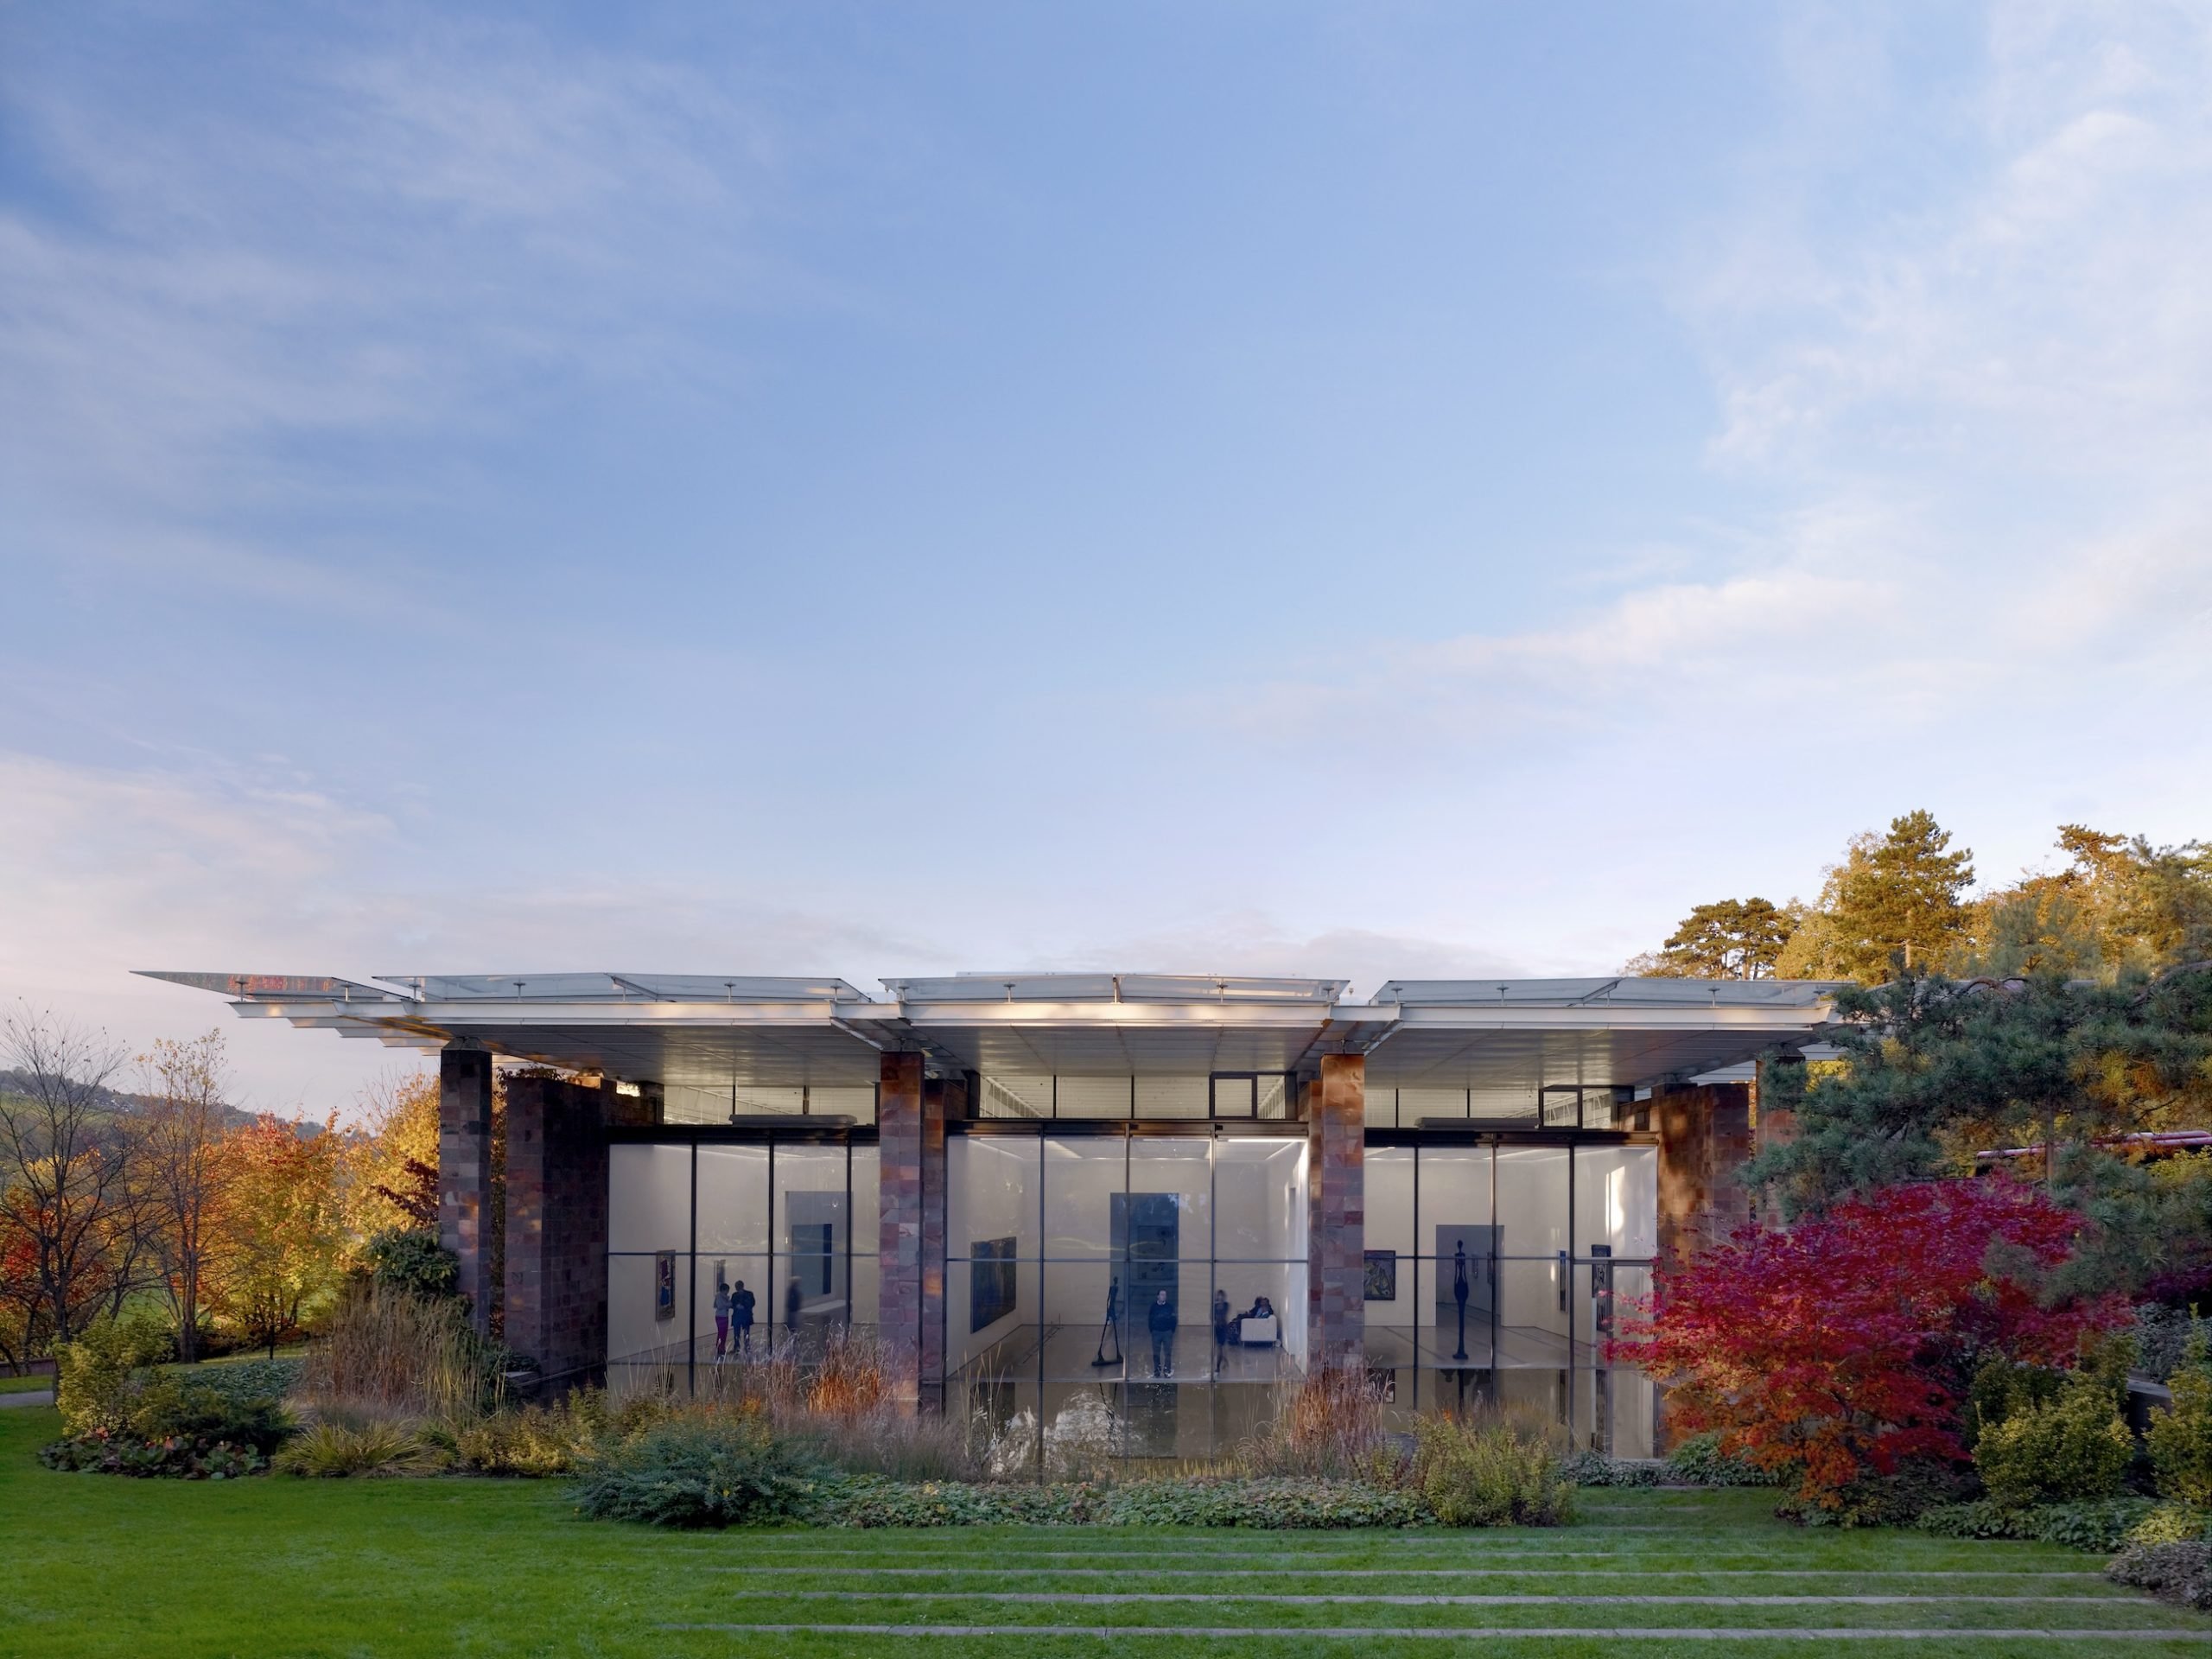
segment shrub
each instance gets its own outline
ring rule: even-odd
[[[2172,1405],[2152,1413],[2145,1438],[2158,1492],[2197,1507],[2212,1506],[2212,1359],[2208,1359],[2205,1337],[2200,1332],[2191,1337],[2181,1365],[2170,1375]]]
[[[94,1472],[145,1478],[228,1479],[259,1472],[267,1467],[266,1459],[251,1447],[169,1439],[149,1440],[99,1430],[86,1435],[54,1442],[41,1449],[38,1457],[46,1467],[62,1471]]]
[[[1793,1471],[1801,1504],[1840,1510],[1853,1483],[1916,1459],[1946,1460],[1964,1455],[1959,1428],[1974,1357],[1990,1351],[2050,1364],[2070,1361],[2085,1336],[2121,1316],[2117,1303],[2071,1301],[2046,1306],[2037,1293],[2042,1277],[2069,1259],[2083,1222],[2036,1189],[1998,1179],[1916,1183],[1845,1201],[1783,1233],[1746,1229],[1685,1264],[1662,1268],[1650,1314],[1628,1320],[1611,1352],[1669,1387],[1671,1420],[1688,1433],[1722,1431],[1724,1449],[1764,1470]]]
[[[314,1478],[391,1477],[437,1473],[447,1465],[440,1447],[405,1422],[370,1419],[352,1424],[337,1421],[320,1421],[302,1430],[273,1459],[271,1467],[278,1472]]]
[[[518,1410],[503,1409],[453,1431],[453,1449],[459,1465],[469,1471],[492,1475],[540,1478],[569,1474],[604,1441],[622,1438],[598,1391],[578,1389],[556,1407],[529,1405]]]
[[[1721,1451],[1722,1436],[1716,1432],[1693,1436],[1674,1449],[1665,1461],[1665,1475],[1671,1480],[1687,1484],[1711,1487],[1772,1486],[1783,1484],[1786,1471],[1778,1468],[1762,1469],[1742,1458]]]
[[[578,1488],[578,1510],[589,1516],[678,1527],[721,1527],[797,1518],[804,1513],[823,1467],[810,1448],[776,1433],[761,1413],[742,1412],[685,1417],[663,1424],[596,1457],[587,1465]]]
[[[2175,1542],[2128,1548],[2107,1567],[2107,1574],[2116,1582],[2145,1589],[2161,1599],[2200,1610],[2212,1611],[2212,1546],[2201,1542]]]
[[[234,1396],[196,1382],[181,1382],[172,1376],[159,1376],[143,1383],[130,1395],[123,1427],[130,1435],[146,1441],[170,1440],[207,1444],[226,1443],[249,1448],[264,1456],[274,1452],[295,1432],[295,1421],[280,1400],[267,1396]]]
[[[1985,1427],[1975,1446],[1974,1459],[1993,1500],[2016,1506],[2109,1497],[2119,1492],[2133,1453],[2133,1439],[2115,1409],[2109,1388],[2101,1377],[2083,1372],[2068,1379],[2055,1401],[2021,1406],[2004,1420]]]
[[[2139,1306],[2133,1310],[2139,1347],[2139,1369],[2145,1375],[2164,1382],[2183,1362],[2191,1340],[2212,1334],[2212,1322],[2194,1317],[2190,1311],[2154,1303]]]
[[[2056,1402],[2067,1374],[2056,1367],[2020,1363],[1996,1352],[1985,1357],[1973,1376],[1964,1441],[1970,1447],[1978,1445],[1981,1433],[2024,1411]]]
[[[2125,1542],[2130,1546],[2206,1541],[2212,1517],[2205,1510],[2180,1503],[2160,1504],[2126,1533]]]
[[[1416,1425],[1412,1481],[1439,1520],[1450,1526],[1561,1525],[1571,1516],[1573,1486],[1563,1473],[1546,1427],[1503,1413],[1465,1420],[1426,1415]]]
[[[460,1263],[457,1255],[440,1243],[437,1235],[431,1230],[389,1229],[372,1236],[364,1249],[362,1264],[367,1277],[379,1288],[410,1294],[430,1302],[459,1296]]]
[[[1967,1538],[2006,1538],[2047,1542],[2106,1554],[2120,1548],[2133,1529],[2145,1522],[2155,1507],[2145,1498],[2125,1497],[2088,1502],[2019,1507],[2005,1505],[1986,1500],[1936,1506],[1923,1511],[1914,1523],[1922,1530],[1944,1536]]]
[[[171,1351],[168,1335],[152,1316],[140,1310],[121,1319],[100,1320],[57,1351],[57,1403],[66,1431],[73,1437],[121,1427],[135,1391],[135,1374],[166,1357]]]
[[[434,1300],[372,1284],[357,1287],[340,1300],[321,1339],[309,1351],[301,1380],[301,1392],[312,1401],[372,1407],[385,1412],[423,1417],[468,1417],[499,1402],[507,1357],[505,1351],[472,1331],[464,1305],[457,1300]]]
[[[1340,1367],[1323,1370],[1277,1390],[1276,1408],[1269,1425],[1239,1447],[1234,1461],[1243,1472],[1257,1477],[1300,1477],[1326,1478],[1379,1478],[1385,1485],[1395,1479],[1402,1459],[1382,1427],[1382,1391],[1363,1369]]]
[[[303,1362],[295,1358],[251,1360],[179,1369],[172,1374],[186,1387],[205,1389],[236,1401],[282,1401],[299,1388]]]
[[[1658,1460],[1619,1459],[1588,1450],[1570,1454],[1560,1465],[1563,1477],[1578,1487],[1607,1487],[1637,1488],[1656,1486],[1669,1472],[1668,1464]]]

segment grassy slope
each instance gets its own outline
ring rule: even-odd
[[[1591,1520],[1568,1532],[1325,1535],[1103,1532],[665,1535],[576,1520],[559,1484],[474,1481],[172,1483],[49,1474],[29,1454],[57,1426],[50,1409],[0,1413],[0,1653],[41,1656],[761,1655],[917,1651],[932,1654],[1164,1656],[1228,1645],[1191,1637],[899,1639],[666,1630],[667,1624],[797,1622],[1253,1625],[1883,1626],[2171,1629],[2174,1640],[2022,1646],[1964,1635],[1922,1643],[1852,1642],[1852,1654],[2205,1653],[2212,1621],[2164,1609],[2084,1576],[2096,1560],[2042,1546],[1953,1543],[1906,1535],[1798,1533],[1771,1522],[1757,1494],[1590,1494]],[[2055,1593],[2088,1599],[2069,1605],[1949,1601],[1904,1607],[1430,1606],[982,1602],[958,1592],[986,1589],[1077,1593],[1141,1591],[1510,1593]],[[1511,1641],[1511,1655],[1806,1655],[1821,1648],[1803,1642],[1591,1639]],[[1239,1642],[1238,1655],[1439,1654],[1435,1641],[1279,1639]],[[1330,1569],[1412,1566],[1443,1569],[1416,1579],[1362,1579]],[[2009,1573],[1986,1580],[1902,1577],[1911,1569]],[[799,1598],[804,1589],[867,1592],[865,1600]],[[954,1578],[874,1572],[880,1567],[945,1568]]]

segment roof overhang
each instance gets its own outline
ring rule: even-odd
[[[1811,1039],[1828,1020],[1832,983],[1614,980],[1389,982],[1370,1003],[1346,1002],[1344,981],[1129,975],[980,975],[885,981],[890,1000],[873,1000],[842,980],[601,974],[380,976],[382,984],[326,976],[162,973],[148,976],[226,995],[238,1014],[409,1048],[470,1043],[502,1055],[674,1088],[865,1085],[875,1081],[882,1051],[920,1052],[937,1073],[1135,1077],[1309,1071],[1325,1052],[1366,1054],[1370,1086],[1523,1092],[1560,1084],[1637,1086],[1705,1072]]]

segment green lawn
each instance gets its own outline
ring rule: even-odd
[[[54,1388],[54,1379],[50,1376],[20,1376],[0,1375],[0,1395],[29,1392],[49,1392]]]
[[[1900,1653],[1963,1656],[2207,1653],[2212,1623],[2106,1584],[2097,1559],[2039,1544],[1955,1542],[1893,1533],[1802,1533],[1769,1519],[1763,1493],[1590,1493],[1586,1522],[1565,1531],[1334,1535],[1067,1530],[673,1535],[580,1521],[558,1484],[478,1481],[177,1483],[49,1474],[30,1455],[56,1428],[50,1408],[0,1412],[0,1653],[30,1656],[530,1655],[745,1656],[909,1653],[1009,1659],[1077,1655],[1162,1659],[1198,1649],[1243,1656],[1404,1656],[1465,1650],[1433,1632],[1529,1630],[1529,1636],[1477,1638],[1509,1655]],[[1866,1640],[1787,1632],[1932,1631]],[[1697,1631],[1770,1630],[1777,1637],[1717,1639]],[[937,1627],[938,1634],[866,1633],[852,1627]],[[2068,1640],[2021,1632],[2111,1632]]]

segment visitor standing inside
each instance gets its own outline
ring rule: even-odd
[[[804,1305],[804,1293],[801,1280],[796,1274],[789,1278],[784,1300],[784,1317],[786,1333],[785,1342],[787,1349],[796,1346]]]
[[[750,1334],[753,1324],[756,1299],[742,1281],[737,1281],[731,1298],[734,1348],[738,1353],[749,1354]]]
[[[715,1358],[718,1361],[724,1359],[728,1350],[731,1319],[732,1300],[730,1290],[727,1282],[718,1279],[714,1294],[713,1305],[715,1329]]]
[[[1224,1291],[1217,1287],[1213,1294],[1211,1307],[1213,1348],[1213,1371],[1217,1376],[1222,1370],[1230,1338],[1231,1322],[1231,1305]]]
[[[1161,1288],[1147,1313],[1147,1325],[1151,1336],[1152,1355],[1152,1376],[1160,1377],[1172,1375],[1173,1343],[1178,1325],[1178,1318],[1167,1291]]]

